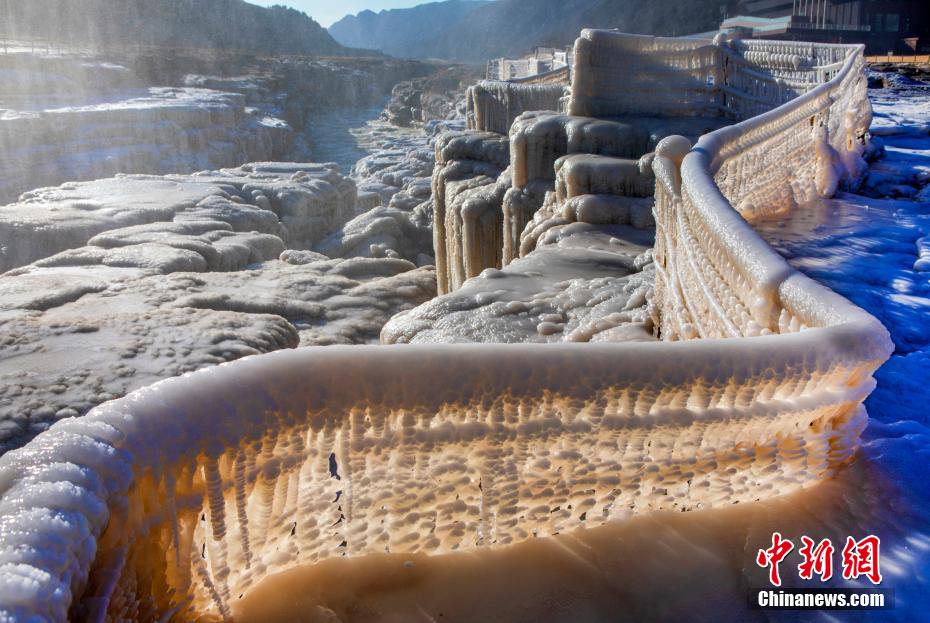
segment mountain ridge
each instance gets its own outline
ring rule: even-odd
[[[319,24],[303,12],[283,6],[262,7],[240,0],[77,0],[0,0],[0,37],[8,40],[37,38],[64,45],[107,47],[140,45],[247,50],[267,53],[346,56],[363,51],[343,47]]]
[[[416,58],[423,58],[420,43],[433,37],[437,31],[442,31],[451,27],[474,11],[488,4],[490,0],[445,0],[423,4],[404,9],[384,9],[377,12],[367,9],[355,15],[348,15],[331,25],[328,30],[335,40],[344,46],[372,48],[393,56]]]
[[[458,15],[450,6],[463,4],[458,0],[368,14],[346,17],[329,28],[336,41],[374,48],[389,54],[421,59],[429,58],[460,62],[483,63],[489,58],[522,56],[537,46],[559,47],[571,44],[584,27],[615,28],[631,33],[676,36],[717,29],[722,17],[721,10],[728,0],[665,0],[656,4],[616,0],[497,0],[481,4],[469,11],[458,8]],[[418,12],[423,7],[431,7],[432,23],[412,24],[403,29],[391,28],[389,24],[405,20],[413,22],[426,13]],[[436,5],[446,5],[441,12]]]

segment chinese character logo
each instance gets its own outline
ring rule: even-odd
[[[781,586],[781,580],[779,572],[779,564],[790,552],[794,547],[793,543],[788,540],[783,540],[780,532],[774,532],[772,536],[772,546],[766,550],[759,549],[756,559],[757,564],[762,568],[769,567],[769,579],[771,584],[775,586]]]
[[[841,554],[842,562],[842,577],[847,580],[853,580],[863,576],[876,585],[882,582],[882,576],[880,570],[880,538],[874,535],[869,535],[857,541],[852,536],[848,536]],[[818,542],[807,536],[801,536],[801,546],[798,551],[802,561],[797,565],[799,578],[809,580],[814,579],[815,574],[823,582],[830,580],[834,575],[833,557],[836,550],[830,539],[826,538]],[[760,568],[769,568],[769,581],[774,586],[781,586],[780,564],[794,548],[792,540],[784,539],[779,532],[773,532],[771,547],[758,550],[756,562]]]
[[[864,574],[873,584],[878,584],[882,581],[882,577],[879,566],[880,546],[880,539],[876,536],[870,535],[858,541],[849,535],[842,552],[843,566],[843,579],[856,579]]]
[[[801,536],[802,546],[798,551],[803,560],[798,566],[800,578],[809,580],[813,578],[814,574],[820,576],[820,580],[825,582],[833,576],[833,554],[835,549],[830,539],[824,539],[815,546],[814,540],[807,536]]]

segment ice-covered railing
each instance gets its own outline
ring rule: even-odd
[[[654,37],[619,33],[612,31],[585,29],[575,43],[571,95],[567,110],[570,115],[601,118],[628,115],[669,116],[717,116],[720,112],[720,96],[713,84],[721,82],[720,50],[710,40]]]
[[[309,348],[251,358],[161,383],[103,406],[83,418],[61,422],[26,446],[0,457],[0,619],[99,620],[187,620],[205,612],[227,616],[238,596],[273,571],[326,558],[380,552],[444,552],[512,543],[655,509],[690,509],[745,502],[787,492],[828,476],[851,455],[866,418],[859,404],[872,387],[870,375],[884,353],[884,335],[842,326],[801,334],[744,340],[614,345],[401,346]]]
[[[575,42],[570,99],[566,103],[561,85],[533,84],[517,81],[484,80],[469,88],[466,95],[468,128],[506,134],[515,116],[527,111],[566,109],[570,115],[601,118],[635,115],[660,116],[722,116],[742,120],[772,109],[831,79],[841,70],[849,52],[849,46],[784,41],[740,40],[735,41],[652,37],[586,28]]]
[[[793,491],[827,477],[851,457],[866,418],[861,403],[873,386],[872,374],[891,351],[887,333],[874,318],[790,268],[733,209],[748,190],[756,193],[747,215],[778,213],[784,206],[754,182],[767,165],[763,153],[785,142],[801,152],[826,153],[838,177],[839,146],[858,136],[862,108],[860,52],[855,49],[832,81],[759,118],[707,135],[693,149],[674,136],[660,145],[654,163],[658,179],[658,319],[664,341],[658,343],[343,347],[309,348],[246,359],[164,382],[98,408],[85,417],[62,421],[24,447],[0,457],[0,620],[183,620],[229,616],[239,595],[276,570],[338,556],[385,552],[443,552],[507,544],[656,509],[691,509],[745,502]],[[778,162],[780,188],[811,189],[809,160]]]
[[[726,41],[722,36],[714,40],[653,37],[586,28],[575,42],[572,93],[567,109],[570,115],[600,118],[633,115],[658,116],[721,116],[742,120],[772,109],[832,79],[842,69],[852,46],[781,41],[745,40]]]
[[[663,336],[670,339],[735,337],[794,332],[802,329],[855,322],[879,331],[878,323],[841,298],[792,270],[780,256],[765,244],[746,221],[776,218],[819,196],[831,196],[842,182],[858,179],[864,167],[863,157],[871,119],[861,46],[836,46],[848,54],[841,68],[830,81],[769,112],[703,136],[688,154],[688,143],[678,136],[660,144],[654,166],[657,176],[655,213],[657,225],[656,255],[657,273],[656,296]]]
[[[566,86],[559,84],[541,84],[484,80],[466,90],[466,124],[469,129],[506,134],[514,119],[522,112],[536,110],[559,110]]]
[[[718,85],[723,114],[738,120],[744,120],[767,111],[833,79],[842,69],[852,51],[852,46],[803,42],[755,40],[736,40],[719,46],[721,79]]]

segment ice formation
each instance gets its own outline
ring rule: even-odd
[[[367,139],[380,138],[378,147],[354,164],[351,174],[358,187],[357,209],[360,213],[342,227],[331,233],[316,246],[317,250],[331,257],[402,257],[421,265],[433,265],[433,206],[431,196],[431,176],[435,162],[435,142],[443,132],[461,128],[461,121],[434,121],[426,124],[422,131],[402,130],[379,121],[367,123]]]
[[[10,216],[4,223],[9,265],[36,260],[0,275],[0,451],[19,446],[61,418],[84,414],[95,406],[161,379],[246,356],[301,345],[376,343],[383,325],[393,314],[430,299],[435,292],[433,271],[416,269],[404,259],[331,258],[305,249],[354,213],[354,184],[326,165],[254,163],[240,168],[166,178],[135,175],[31,192],[26,201],[0,210]],[[48,257],[15,255],[18,250]]]
[[[466,90],[466,123],[470,129],[506,134],[513,120],[522,112],[535,110],[558,110],[566,88],[560,83],[539,85],[530,83],[495,81],[482,81]]]
[[[476,76],[475,70],[467,66],[452,66],[439,71],[437,75],[398,83],[392,90],[390,100],[381,116],[395,125],[403,127],[425,123],[435,120],[450,120],[463,117],[465,113],[465,101],[461,96]]]
[[[476,548],[465,554],[430,555],[406,553],[334,558],[317,565],[297,567],[269,577],[233,604],[234,619],[240,623],[290,623],[294,621],[350,621],[366,615],[384,620],[425,621],[452,618],[463,621],[584,621],[588,623],[707,621],[752,621],[760,613],[747,603],[747,588],[767,585],[767,571],[750,562],[776,531],[798,543],[800,535],[817,535],[842,543],[847,534],[881,533],[884,586],[895,587],[895,608],[864,613],[859,621],[906,623],[920,618],[926,607],[927,522],[923,516],[926,488],[919,485],[927,469],[910,470],[920,475],[906,481],[920,492],[916,495],[891,490],[871,472],[875,464],[862,456],[834,479],[793,494],[776,496],[753,503],[692,512],[656,512],[547,538],[532,539],[507,547]],[[907,439],[889,439],[904,456],[921,445]],[[776,612],[771,621],[793,623],[799,620],[797,611]],[[791,570],[782,565],[783,583],[791,585]],[[855,586],[835,577],[829,588]],[[881,456],[883,449],[877,442],[870,454]],[[797,582],[802,587],[813,588],[816,584]],[[882,510],[894,506],[893,514]],[[824,613],[813,613],[815,621]]]
[[[436,143],[436,165],[432,179],[433,232],[437,274],[437,288],[441,294],[459,287],[465,280],[478,274],[485,268],[499,265],[502,247],[501,232],[501,203],[508,184],[506,137],[490,132],[465,131],[442,134]]]
[[[531,79],[538,81],[549,81],[554,75],[567,79],[572,61],[572,51],[567,48],[563,49],[548,47],[536,47],[533,54],[518,59],[498,58],[490,59],[487,64],[486,71],[486,77],[491,80],[508,81]]]
[[[18,202],[0,208],[0,235],[6,243],[0,251],[0,270],[10,270],[59,252],[72,251],[87,244],[97,235],[126,227],[168,222],[187,223],[175,231],[165,230],[163,234],[198,235],[211,230],[210,222],[225,221],[216,228],[241,237],[252,231],[278,236],[289,247],[307,247],[319,241],[325,233],[345,222],[355,212],[356,188],[352,181],[340,175],[334,165],[275,163],[253,163],[239,168],[182,176],[157,177],[133,175],[42,189],[25,193]],[[100,237],[93,246],[100,249],[126,246],[127,241],[114,239],[112,235]],[[228,259],[213,257],[194,258],[196,249],[187,249],[194,266]],[[107,263],[104,251],[91,251],[99,263]],[[159,237],[154,231],[146,234],[151,242],[157,242]],[[247,255],[238,260],[244,264],[250,262]],[[183,249],[185,245],[175,244],[171,248]]]
[[[513,543],[646,511],[717,507],[792,492],[830,476],[851,457],[867,417],[861,403],[875,385],[871,375],[892,350],[888,334],[875,318],[793,269],[763,241],[746,219],[773,218],[861,173],[869,116],[861,47],[781,42],[716,42],[635,37],[612,32],[584,31],[576,46],[570,114],[595,117],[646,112],[667,101],[669,111],[702,107],[743,121],[701,136],[694,151],[686,137],[666,137],[650,158],[617,162],[604,155],[581,155],[579,179],[568,177],[554,199],[566,201],[565,215],[613,215],[620,203],[609,197],[592,206],[568,205],[581,191],[642,193],[637,177],[651,164],[655,180],[655,277],[651,316],[660,341],[613,344],[414,345],[312,348],[268,354],[172,379],[99,407],[91,415],[58,423],[25,447],[0,456],[0,570],[0,610],[6,618],[155,619],[228,616],[237,597],[274,571],[337,557],[389,552],[447,552]],[[501,134],[457,135],[437,143],[439,176],[454,161],[486,178],[485,191],[505,185],[510,141]],[[489,215],[495,197],[443,207],[453,227],[436,225],[439,284],[443,284],[442,248],[490,254],[489,235],[468,223]],[[623,169],[623,184],[605,183],[597,174],[604,166]],[[554,230],[526,260],[575,233]],[[627,70],[644,82],[632,93],[622,77]],[[585,229],[595,223],[575,222],[563,228]]]
[[[453,290],[485,268],[499,268],[532,249],[520,249],[524,230],[555,187],[556,171],[565,167],[561,178],[570,195],[587,180],[607,179],[591,166],[610,167],[606,159],[647,159],[641,166],[647,172],[657,143],[668,136],[682,135],[694,143],[699,137],[731,123],[771,113],[774,108],[832,78],[844,65],[846,50],[809,44],[767,44],[772,49],[760,49],[758,43],[615,36],[605,31],[589,31],[576,42],[570,95],[561,98],[561,85],[485,81],[469,90],[467,120],[473,147],[488,146],[487,155],[472,147],[467,158],[471,161],[493,161],[504,169],[489,138],[478,139],[483,131],[509,137],[509,167],[490,193],[485,170],[474,171],[468,184],[460,182],[460,204],[477,203],[485,206],[484,213],[503,214],[503,248],[498,254],[456,240],[458,228],[437,234],[436,254],[441,294]],[[816,148],[803,155],[816,175],[812,179],[770,180],[764,172],[755,177],[756,189],[746,189],[735,208],[751,220],[765,215],[755,212],[754,203],[765,204],[769,210],[786,210],[799,201],[832,194],[842,179],[859,179],[864,171],[865,134],[870,120],[868,105],[858,110],[853,101],[840,120],[837,114],[828,122],[838,127],[825,128],[824,119],[809,119]],[[437,167],[434,177],[437,213],[452,201],[443,197],[442,178],[451,174],[461,181],[468,174],[453,157],[451,166]],[[485,217],[473,225],[484,230],[471,232],[471,240],[491,241],[501,228],[493,218]],[[758,150],[744,157],[780,159],[791,156],[792,143],[782,142],[779,150]],[[620,196],[652,196],[652,188],[611,188],[606,192]],[[778,193],[782,202],[755,196],[762,192]],[[733,157],[724,166],[742,167],[741,157]],[[864,101],[865,82],[858,86],[860,101]],[[719,175],[726,195],[726,170]],[[557,159],[575,155],[555,168]],[[837,149],[831,142],[844,142]]]
[[[655,234],[649,229],[637,229],[626,224],[595,226],[582,221],[549,229],[539,242],[539,249],[499,270],[490,268],[468,281],[460,288],[392,318],[382,330],[382,342],[389,343],[450,342],[571,342],[653,340],[653,324],[647,300],[654,278],[651,250]]]

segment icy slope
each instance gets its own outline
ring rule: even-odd
[[[392,318],[381,335],[384,343],[465,342],[518,343],[525,342],[651,341],[655,339],[646,298],[652,289],[654,278],[651,251],[655,233],[652,229],[639,230],[625,225],[596,226],[585,223],[575,223],[557,228],[545,243],[528,255],[513,262],[501,270],[490,268],[464,283],[460,288]]]
[[[244,232],[256,230],[280,236],[291,247],[306,247],[320,240],[326,232],[344,222],[354,211],[356,193],[355,184],[338,174],[334,165],[271,163],[258,163],[224,171],[166,177],[126,176],[40,189],[25,193],[20,202],[0,207],[0,238],[5,242],[0,251],[0,270],[8,270],[88,243],[94,235],[124,227],[177,220],[213,222],[218,218],[229,221],[223,228]]]

